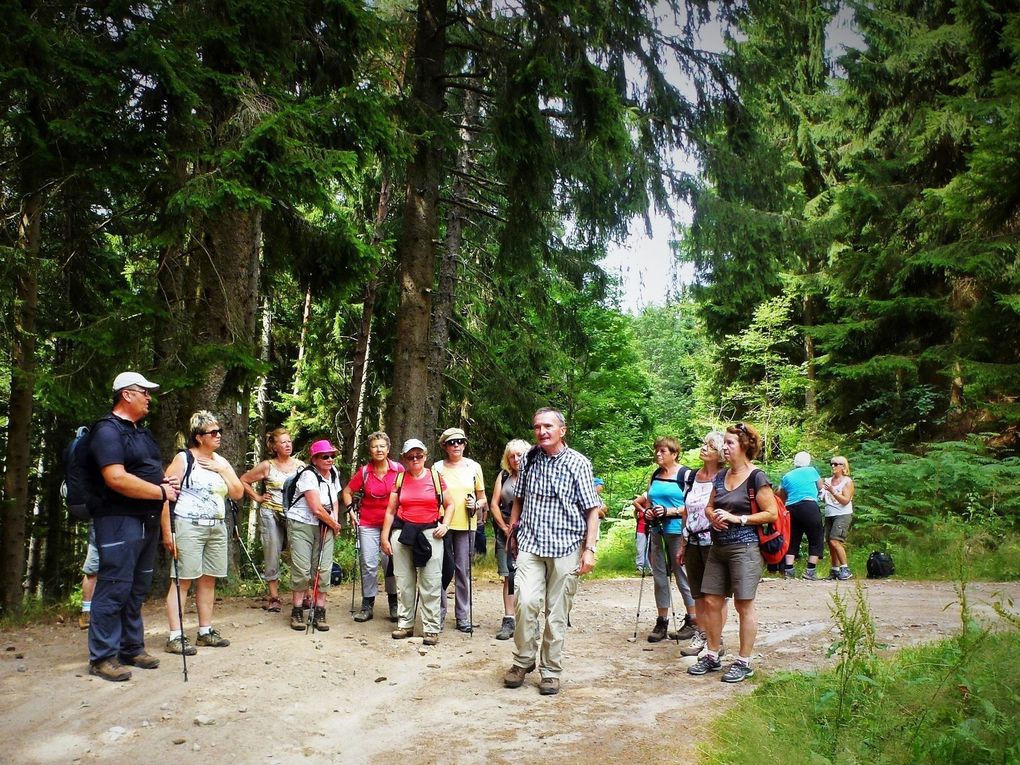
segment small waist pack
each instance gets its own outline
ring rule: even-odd
[[[895,566],[892,557],[888,552],[882,551],[873,551],[869,556],[867,563],[867,578],[872,579],[885,578],[895,574]]]

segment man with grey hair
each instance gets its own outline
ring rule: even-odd
[[[543,696],[559,693],[562,650],[569,615],[579,577],[594,569],[599,526],[599,510],[602,504],[594,486],[592,465],[586,457],[568,446],[563,440],[567,430],[564,416],[557,409],[543,408],[534,413],[533,426],[537,446],[532,448],[522,461],[511,514],[511,538],[516,544],[516,562],[515,645],[513,665],[504,676],[504,685],[509,688],[520,687],[528,673],[535,669],[537,659],[541,677],[539,691]],[[539,652],[539,613],[544,603],[545,629]]]

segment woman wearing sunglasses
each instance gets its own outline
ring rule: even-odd
[[[853,577],[848,565],[845,543],[852,522],[853,506],[852,501],[855,491],[853,479],[849,475],[849,465],[846,457],[833,457],[830,461],[832,477],[825,481],[822,487],[825,510],[824,531],[830,554],[831,567],[829,579],[847,580]]]
[[[699,620],[707,635],[706,653],[687,671],[694,676],[721,670],[720,651],[726,598],[732,595],[739,620],[739,648],[737,657],[720,679],[725,683],[738,683],[754,675],[750,660],[757,631],[755,598],[763,567],[756,526],[776,522],[778,514],[774,493],[768,476],[751,462],[761,453],[761,437],[755,428],[743,422],[726,429],[723,441],[723,456],[730,467],[714,475],[712,491],[705,509],[705,515],[712,525],[712,543],[705,566],[701,587],[705,606],[699,605]]]
[[[194,580],[196,584],[195,601],[199,620],[197,646],[224,647],[230,644],[212,625],[216,577],[227,577],[228,535],[225,517],[227,496],[235,501],[243,496],[244,489],[234,470],[223,457],[215,453],[220,448],[223,431],[212,412],[202,410],[191,415],[189,446],[176,455],[166,474],[179,477],[181,487],[174,511],[172,535],[169,505],[165,504],[161,521],[163,543],[172,557],[170,570],[171,584],[165,601],[170,632],[165,649],[168,653],[194,655],[197,650],[184,635],[179,616],[178,589],[173,581],[180,577],[180,596],[185,598]]]
[[[435,464],[435,468],[443,478],[454,507],[454,512],[450,526],[450,535],[454,566],[456,627],[461,632],[470,633],[474,630],[471,621],[471,556],[474,549],[474,539],[479,522],[484,526],[486,519],[487,503],[481,466],[473,460],[464,456],[467,440],[464,429],[454,427],[444,431],[439,440],[446,457]],[[446,610],[446,591],[444,586],[442,594],[441,623],[445,623]]]
[[[340,533],[339,506],[343,482],[333,464],[338,450],[324,438],[313,443],[309,449],[311,466],[301,469],[295,481],[293,501],[285,510],[288,521],[288,536],[291,554],[292,609],[290,623],[291,629],[302,630],[306,628],[304,606],[307,599],[313,610],[312,621],[315,629],[322,631],[330,630],[326,618],[326,604],[332,566],[335,535]]]

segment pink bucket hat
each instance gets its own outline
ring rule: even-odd
[[[311,446],[309,450],[310,457],[314,457],[323,454],[333,454],[334,456],[338,453],[338,449],[331,444],[328,439],[325,439],[314,442]]]

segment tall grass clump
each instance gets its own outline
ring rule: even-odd
[[[752,695],[742,699],[713,722],[711,740],[699,749],[701,763],[736,765],[781,762],[796,765],[899,763],[1020,763],[1020,726],[1016,710],[1020,697],[1020,618],[1001,602],[995,606],[1001,617],[995,625],[979,625],[971,615],[964,584],[957,587],[962,626],[959,636],[918,647],[904,648],[891,658],[881,657],[863,588],[859,585],[851,597],[833,599],[832,613],[840,635],[830,650],[838,660],[834,668],[819,672],[778,674],[762,682]]]

